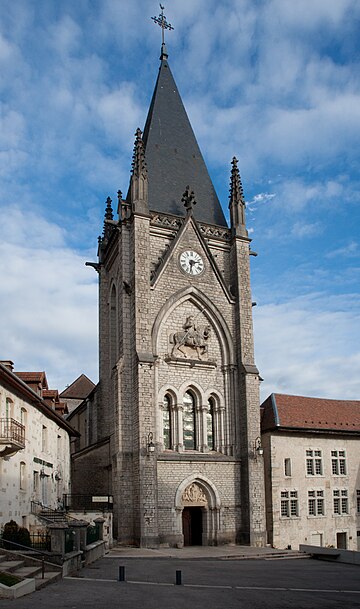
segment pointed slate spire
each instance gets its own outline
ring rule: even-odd
[[[227,225],[222,209],[204,161],[167,61],[167,51],[164,43],[161,48],[161,64],[146,122],[143,135],[148,173],[148,204],[150,210],[182,216],[184,211],[181,202],[184,184],[191,184],[197,196],[197,206],[194,215],[198,221],[223,226]]]
[[[238,166],[238,160],[233,156],[232,163],[232,167],[231,171],[229,203],[231,228],[235,233],[243,236],[247,236],[245,216],[245,202],[242,184]]]
[[[148,176],[147,165],[145,159],[145,153],[141,130],[138,128],[135,134],[136,137],[134,147],[132,165],[132,172],[130,188],[131,202],[132,210],[141,213],[148,213]]]

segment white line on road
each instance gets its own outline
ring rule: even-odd
[[[274,591],[308,592],[311,593],[333,593],[360,594],[360,590],[353,590],[321,589],[298,588],[280,587],[250,586],[213,585],[203,584],[182,584],[182,587],[193,588],[229,589],[243,590]],[[176,586],[176,583],[156,582],[146,581],[128,580],[121,582],[117,579],[104,579],[67,576],[64,579],[88,582],[118,582],[123,584],[126,583],[136,585],[172,586]]]

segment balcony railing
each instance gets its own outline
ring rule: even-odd
[[[17,421],[11,418],[0,418],[0,445],[8,445],[11,451],[24,449],[25,445],[25,426]]]

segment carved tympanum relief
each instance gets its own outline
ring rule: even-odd
[[[205,494],[203,490],[195,483],[191,483],[184,491],[182,496],[182,500],[183,504],[190,504],[194,505],[203,504],[201,505],[207,504],[207,499]]]

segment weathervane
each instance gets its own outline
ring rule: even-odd
[[[160,6],[161,12],[158,17],[152,17],[151,19],[156,23],[162,28],[162,42],[163,46],[165,44],[164,35],[164,31],[165,29],[174,30],[174,29],[171,24],[166,21],[166,17],[164,14],[164,7],[161,3]]]

